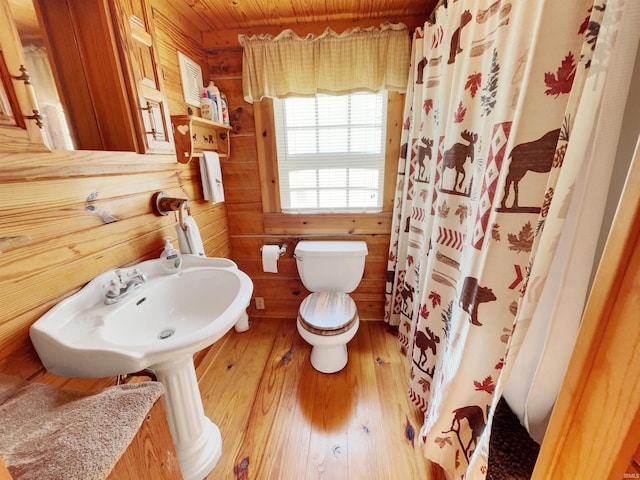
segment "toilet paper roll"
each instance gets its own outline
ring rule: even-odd
[[[262,264],[264,272],[273,273],[277,273],[277,262],[279,255],[279,245],[263,245],[262,250]]]

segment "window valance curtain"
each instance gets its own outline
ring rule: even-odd
[[[252,103],[265,97],[312,96],[317,93],[346,94],[356,91],[370,91],[375,92],[386,89],[405,93],[410,61],[410,36],[405,24],[384,24],[377,28],[353,28],[339,34],[328,28],[321,34],[300,37],[291,30],[285,30],[275,37],[271,35],[238,36],[243,51],[243,87],[245,101]]]

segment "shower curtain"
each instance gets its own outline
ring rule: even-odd
[[[473,0],[453,2],[436,10],[435,20],[414,33],[411,70],[407,91],[388,269],[385,321],[399,327],[399,339],[406,350],[410,368],[410,397],[426,413],[420,436],[425,457],[441,465],[452,478],[485,478],[491,419],[546,280],[599,104],[609,56],[625,4],[625,0],[591,0],[563,1]]]

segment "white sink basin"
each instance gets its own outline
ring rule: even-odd
[[[232,327],[248,306],[253,289],[252,281],[229,260],[184,255],[182,270],[174,274],[166,274],[161,268],[159,260],[150,260],[133,266],[146,275],[147,280],[140,288],[116,304],[105,305],[105,287],[115,276],[115,269],[99,275],[80,291],[59,303],[31,326],[30,337],[46,369],[61,376],[96,378],[136,372],[184,354],[192,354],[214,343]]]
[[[99,275],[77,293],[60,302],[31,326],[30,336],[40,358],[47,370],[62,376],[97,378],[137,372],[146,368],[152,368],[165,388],[165,407],[184,480],[201,480],[214,468],[222,453],[222,441],[218,427],[205,416],[192,357],[194,353],[213,344],[233,327],[246,324],[246,310],[253,292],[253,282],[231,260],[184,255],[182,269],[175,274],[167,274],[162,268],[159,260],[150,260],[120,270],[120,278],[145,279],[114,303],[105,302],[111,283],[119,278],[116,269]]]

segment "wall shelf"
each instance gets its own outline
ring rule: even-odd
[[[183,163],[189,163],[194,156],[200,156],[203,151],[216,151],[222,159],[229,156],[229,133],[232,127],[196,116],[180,115],[173,115],[171,119],[173,127],[174,138],[178,162]]]

